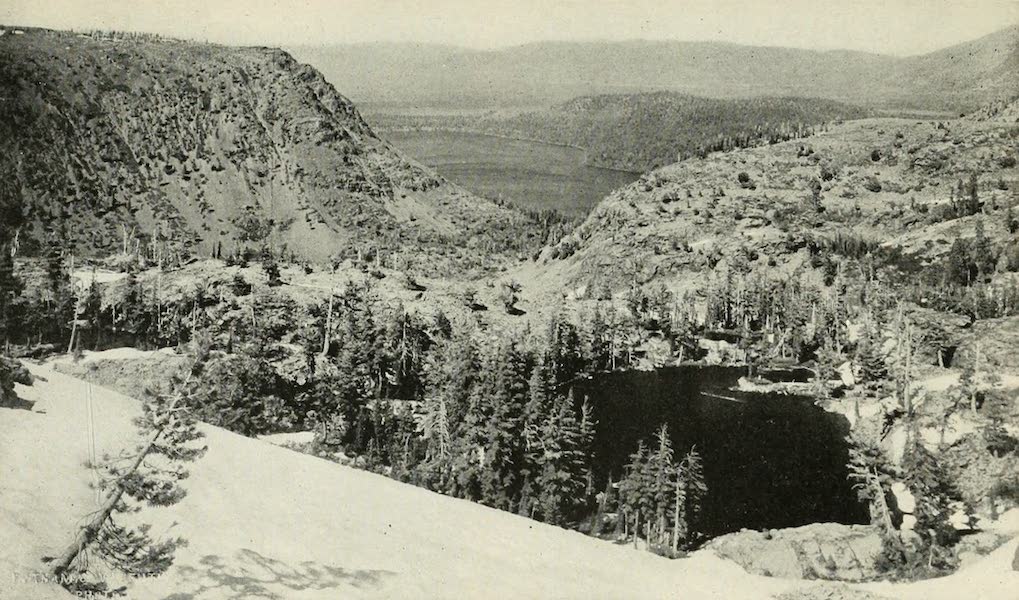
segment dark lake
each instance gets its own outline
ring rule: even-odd
[[[585,165],[585,152],[574,148],[477,134],[442,131],[389,131],[380,134],[407,156],[433,169],[446,178],[481,196],[508,199],[522,207],[538,209],[553,208],[570,215],[586,215],[595,204],[611,191],[637,180],[638,174],[592,167]]]
[[[681,366],[652,371],[604,374],[576,386],[578,401],[586,395],[590,399],[597,422],[595,446],[595,475],[601,490],[610,474],[617,481],[641,438],[651,447],[660,424],[666,423],[678,458],[694,444],[703,457],[705,477],[708,488],[700,530],[711,536],[739,530],[791,527],[816,522],[866,523],[869,519],[866,506],[858,502],[847,478],[848,447],[844,439],[849,430],[847,419],[817,407],[808,398],[735,392],[728,390],[746,370],[738,368]],[[725,399],[709,396],[704,392],[733,398]]]

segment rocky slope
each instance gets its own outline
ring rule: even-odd
[[[355,107],[317,72],[279,49],[236,48],[123,35],[83,35],[34,29],[0,30],[0,130],[0,198],[23,222],[19,240],[22,251],[29,254],[50,237],[67,238],[78,251],[107,253],[120,246],[151,246],[152,253],[171,257],[187,247],[227,255],[243,244],[291,250],[300,257],[322,260],[346,255],[402,252],[423,265],[478,266],[479,250],[496,257],[519,243],[519,214],[469,195],[400,156],[365,124]]]
[[[945,122],[898,119],[865,119],[845,123],[808,138],[683,161],[646,174],[641,180],[608,196],[572,234],[545,251],[526,276],[551,279],[582,295],[603,283],[617,288],[630,283],[661,283],[676,289],[698,287],[737,261],[742,269],[788,273],[808,263],[810,240],[848,238],[901,251],[906,262],[929,265],[946,257],[956,238],[972,239],[979,221],[996,248],[1006,249],[1015,239],[1007,229],[1007,208],[1016,203],[1016,125],[1007,121],[960,119]],[[952,199],[966,195],[958,185],[976,176],[979,212],[956,218],[949,212]],[[999,271],[1007,278],[1010,266],[1001,263]]]

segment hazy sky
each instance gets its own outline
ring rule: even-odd
[[[637,39],[716,40],[750,44],[826,49],[841,48],[898,54],[916,54],[966,41],[1019,22],[1019,0],[588,0],[512,0],[500,2],[479,0],[0,0],[0,23],[79,29],[97,28],[144,31],[231,44],[285,45],[387,41],[433,42],[487,48],[544,40]]]

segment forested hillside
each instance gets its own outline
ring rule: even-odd
[[[525,217],[459,190],[402,157],[371,131],[352,104],[317,72],[279,49],[233,48],[137,36],[100,33],[88,35],[27,29],[0,37],[0,190],[21,254],[39,254],[51,243],[86,254],[143,248],[152,259],[175,262],[193,252],[219,256],[265,251],[321,261],[351,257],[399,256],[425,270],[477,268],[482,255],[490,258],[528,249],[542,242],[523,228]]]
[[[430,116],[375,114],[368,117],[381,129],[449,129],[473,131],[573,146],[586,149],[588,162],[593,165],[640,172],[660,167],[692,156],[783,141],[809,134],[831,123],[864,116],[868,112],[858,107],[821,99],[787,98],[714,99],[669,92],[581,97],[545,110],[509,114],[491,113],[484,115],[434,115]]]

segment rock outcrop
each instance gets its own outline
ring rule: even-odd
[[[871,526],[818,523],[800,527],[760,532],[747,530],[715,538],[705,546],[717,554],[735,562],[751,573],[784,578],[823,579],[846,581],[861,581],[875,578],[874,560],[881,552],[881,541],[878,532]]]

